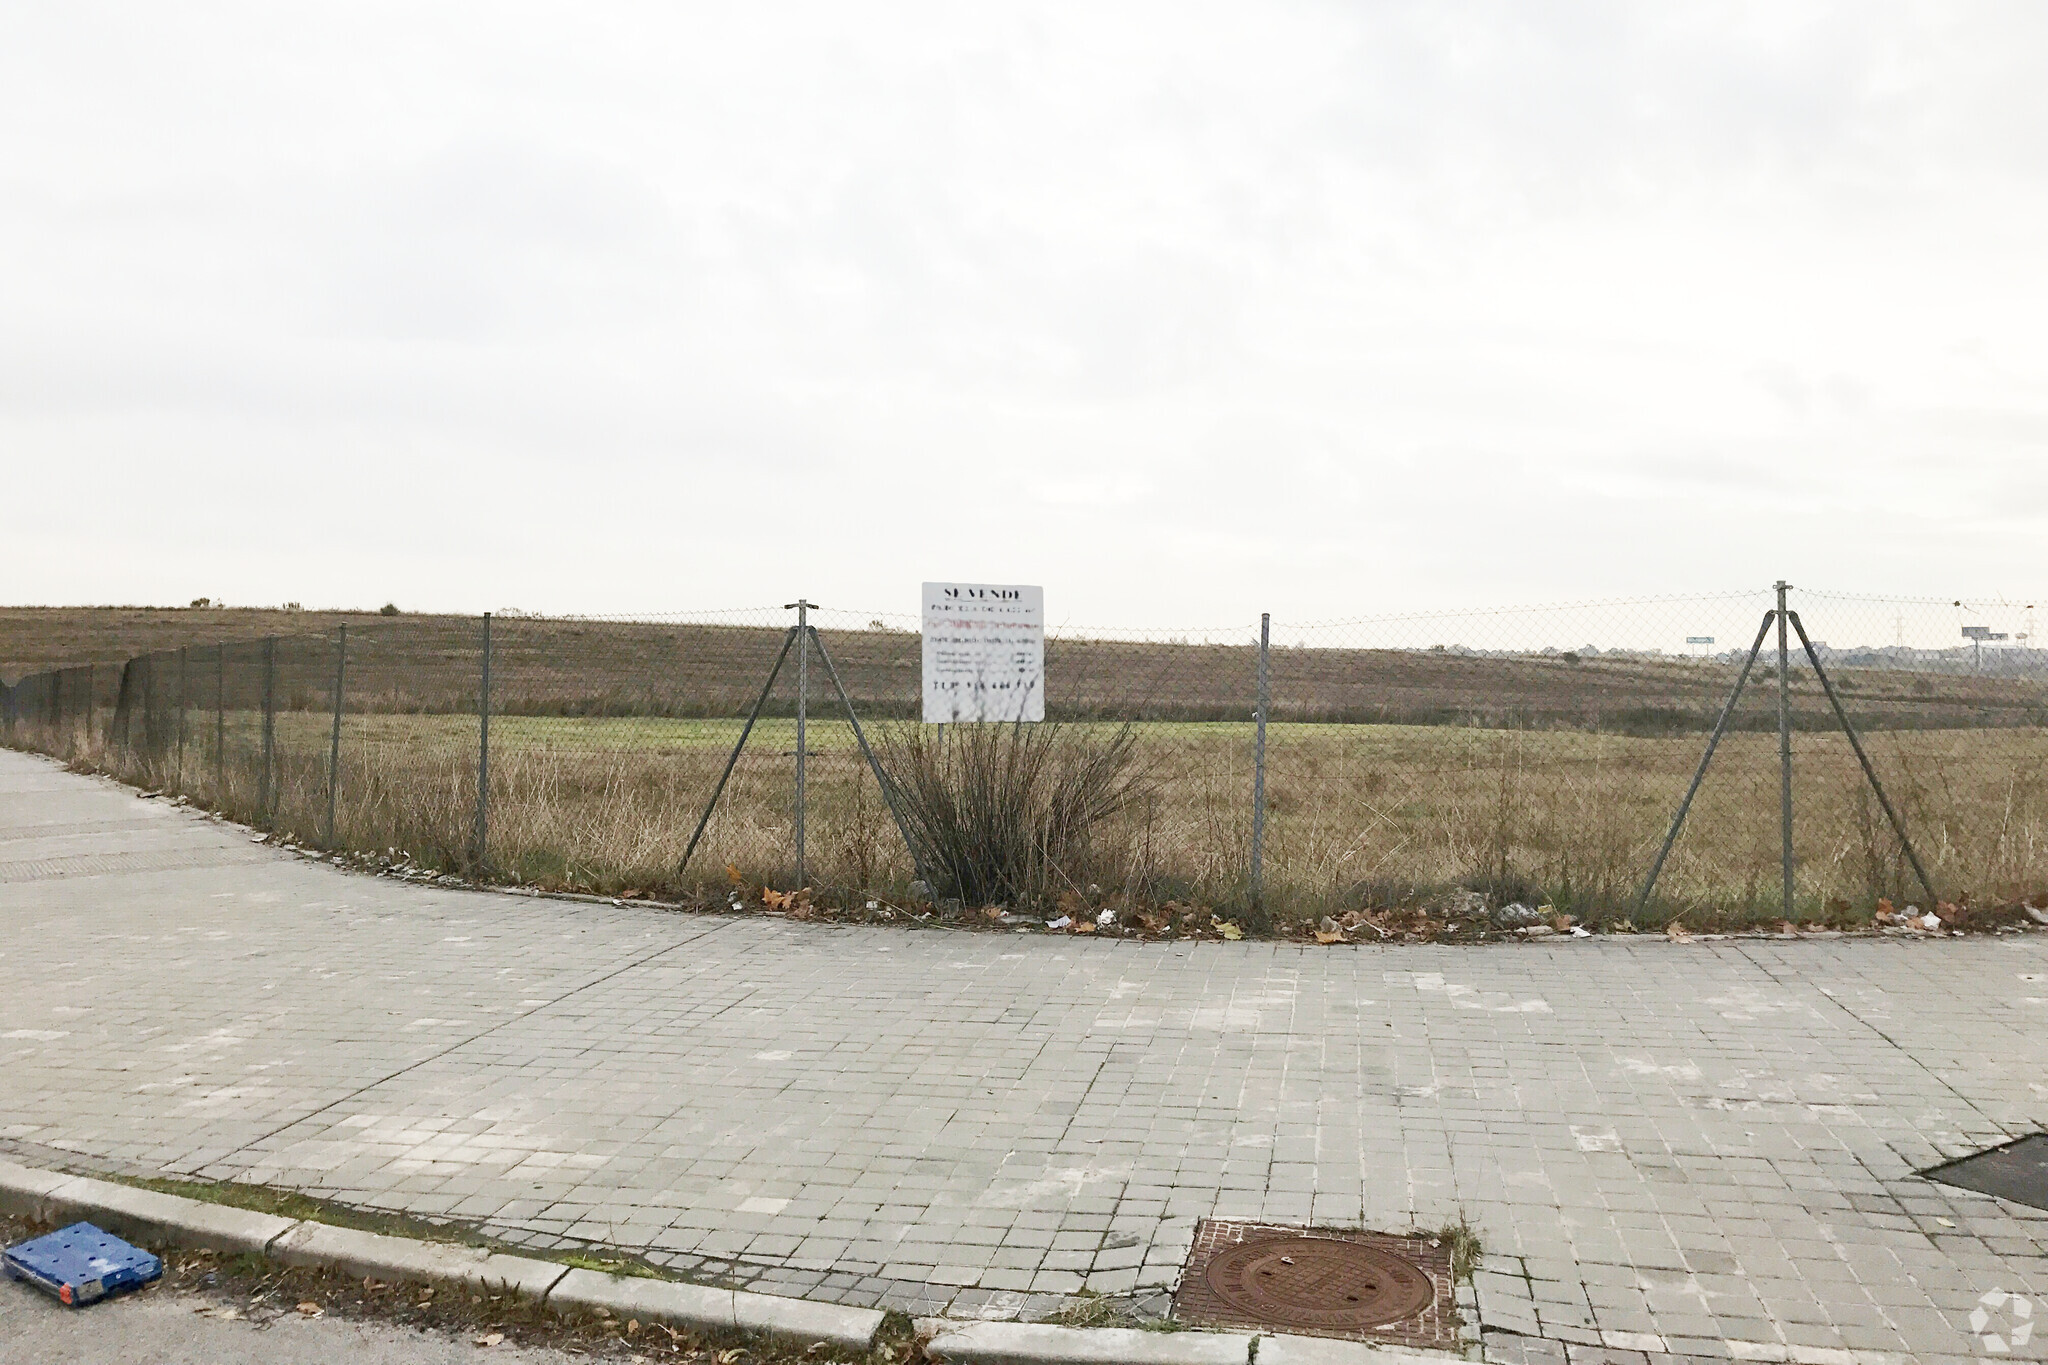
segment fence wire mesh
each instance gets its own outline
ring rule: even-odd
[[[1781,780],[1789,746],[1794,919],[1867,915],[1874,904],[1927,899],[1878,793],[1885,793],[1941,899],[1964,906],[2007,904],[2048,891],[2048,664],[2027,605],[1793,590],[1782,663],[1770,589],[1747,592],[1311,622],[1256,623],[1210,631],[1058,630],[1046,644],[1046,732],[1088,760],[1059,781],[1129,784],[1045,869],[1044,909],[1068,892],[1144,906],[1177,902],[1292,923],[1379,906],[1478,916],[1517,902],[1594,921],[1758,922],[1782,915]],[[310,844],[545,887],[716,899],[729,882],[794,884],[798,713],[803,714],[805,878],[823,896],[913,899],[921,862],[934,900],[964,891],[927,845],[908,851],[890,802],[945,774],[983,727],[922,725],[917,618],[811,608],[818,645],[801,650],[792,611],[770,609],[641,619],[496,617],[478,617],[370,617],[327,633],[194,645],[24,676],[0,694],[5,742],[93,766]],[[1724,708],[1726,728],[1646,905],[1637,901]],[[732,770],[687,870],[678,866],[729,764]],[[849,704],[883,769],[886,791],[856,741]],[[1054,752],[1005,759],[1068,773]]]

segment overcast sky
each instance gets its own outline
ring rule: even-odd
[[[924,578],[1042,583],[1055,621],[1172,626],[1756,586],[1772,580],[1942,597],[2035,592],[2048,548],[2048,5],[2016,4],[1091,4],[1067,6],[103,5],[69,2],[0,9],[0,433],[10,602],[228,602],[612,612],[818,601],[914,612]]]

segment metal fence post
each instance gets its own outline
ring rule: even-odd
[[[1778,723],[1780,747],[1781,829],[1782,853],[1782,913],[1787,920],[1793,917],[1794,877],[1792,767],[1791,731],[1790,727],[1788,622],[1786,600],[1789,585],[1780,579],[1775,585],[1777,600],[1778,690]]]
[[[85,741],[88,750],[91,746],[95,724],[96,682],[95,665],[87,664],[86,671]]]
[[[217,804],[221,800],[224,787],[225,724],[225,660],[226,644],[216,644],[216,739],[214,759],[215,789],[214,799]]]
[[[1269,649],[1270,643],[1270,614],[1262,612],[1256,669],[1256,692],[1254,770],[1250,883],[1251,906],[1258,908],[1262,903],[1262,871],[1264,834],[1266,818],[1265,782],[1267,724],[1270,701]]]
[[[333,692],[332,721],[324,846],[331,850],[334,846],[340,745],[345,678],[346,644],[346,623],[337,625],[336,658]]]
[[[186,739],[188,699],[188,647],[181,646],[178,653],[178,715],[176,735],[176,762],[173,787],[182,791],[182,769]]]
[[[155,655],[151,653],[138,656],[142,671],[141,686],[141,707],[140,714],[142,735],[141,748],[143,761],[152,767],[158,756],[157,732],[154,720],[154,669]],[[130,748],[133,747],[131,722]]]
[[[267,821],[272,815],[275,794],[273,769],[275,718],[275,637],[266,637],[263,644],[262,755],[258,804],[261,819]]]
[[[485,866],[488,834],[489,732],[492,647],[492,614],[486,611],[482,619],[482,634],[479,709],[479,746],[472,862],[473,867],[480,870]]]
[[[795,890],[806,886],[806,794],[807,718],[809,631],[807,616],[810,605],[806,599],[799,599],[794,605],[798,613],[796,733],[795,870]]]

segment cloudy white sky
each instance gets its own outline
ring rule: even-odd
[[[849,607],[913,612],[925,578],[1042,582],[1055,620],[1193,626],[1431,607],[1799,583],[1934,596],[2034,592],[2048,546],[2048,6],[2015,4],[1312,4],[544,6],[11,5],[0,13],[0,454],[8,503],[4,601],[280,603],[609,612],[779,603],[799,593]]]

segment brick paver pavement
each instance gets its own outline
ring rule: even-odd
[[[1672,942],[1614,937],[1486,947],[1309,948],[1261,943],[1177,945],[795,924],[426,888],[354,875],[255,845],[242,830],[0,751],[0,1145],[98,1163],[288,1186],[366,1207],[462,1219],[524,1245],[603,1243],[782,1293],[966,1315],[1012,1315],[1051,1295],[1171,1285],[1202,1216],[1399,1230],[1470,1217],[1487,1249],[1475,1286],[1489,1354],[1501,1360],[1656,1360],[1645,1352],[1819,1361],[1982,1359],[1967,1318],[1987,1290],[2048,1295],[2047,1213],[1927,1182],[1915,1170],[2041,1127],[2048,1118],[2048,938]],[[2014,1355],[2042,1356],[2048,1327]]]

